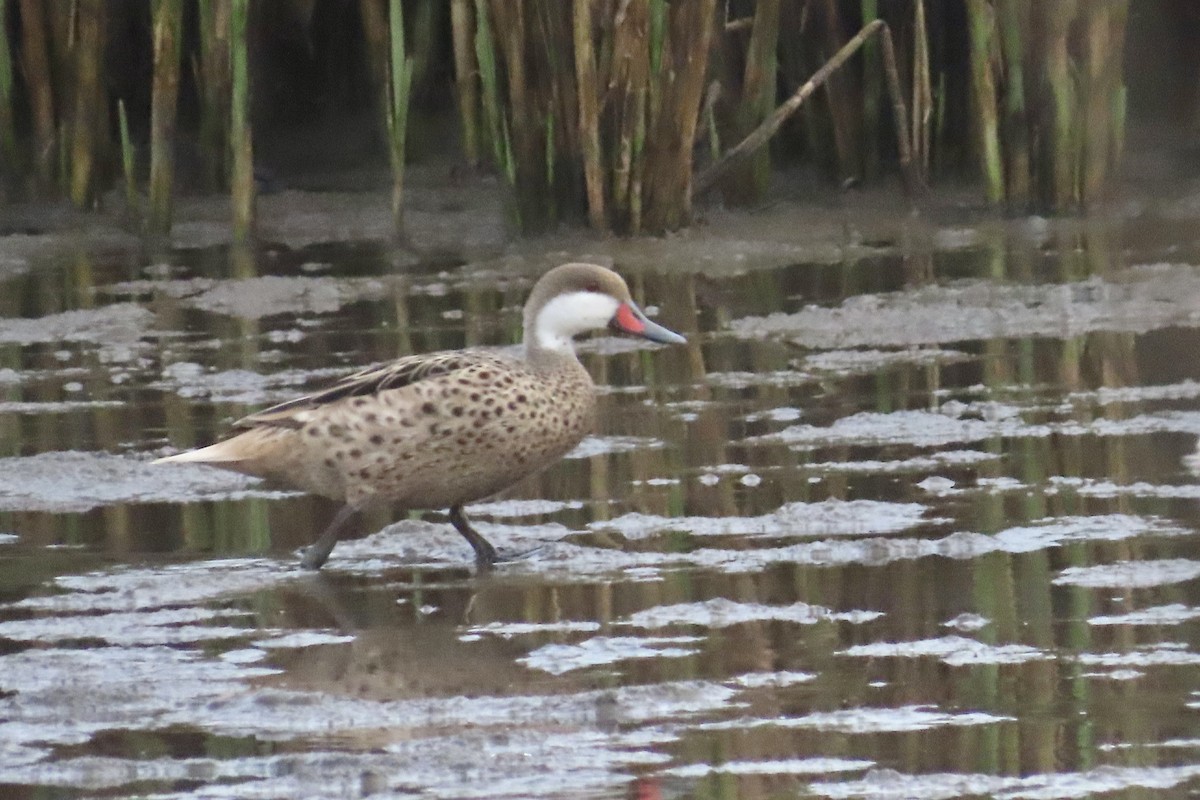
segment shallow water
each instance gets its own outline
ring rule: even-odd
[[[1139,223],[957,222],[902,235],[869,234],[800,244],[697,233],[672,242],[560,241],[401,267],[387,246],[371,242],[271,245],[249,256],[191,240],[150,256],[121,236],[45,246],[0,241],[0,794],[6,797],[298,798],[419,797],[1176,797],[1200,791],[1200,538],[1200,251],[1189,219],[1147,230]],[[235,418],[360,366],[414,351],[515,340],[524,293],[547,263],[586,256],[617,263],[663,323],[688,335],[688,346],[667,348],[601,338],[581,343],[582,358],[601,388],[602,429],[557,467],[472,510],[482,533],[517,559],[477,576],[468,547],[439,514],[367,520],[363,537],[341,543],[321,574],[299,572],[294,551],[316,536],[328,511],[319,501],[204,467],[149,466],[150,458],[218,437]]]

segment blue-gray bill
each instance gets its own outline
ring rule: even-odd
[[[667,344],[681,344],[687,342],[684,337],[652,321],[632,302],[621,304],[609,325],[613,330],[626,333],[657,342]]]

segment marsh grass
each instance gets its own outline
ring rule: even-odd
[[[754,205],[765,197],[781,166],[802,159],[844,183],[900,171],[909,190],[966,168],[977,177],[989,202],[1012,209],[1073,210],[1101,200],[1123,149],[1128,97],[1121,73],[1129,0],[965,0],[955,5],[912,0],[730,0],[408,0],[357,0],[358,16],[312,18],[328,5],[297,0],[252,4],[246,0],[156,0],[119,4],[95,0],[0,0],[0,147],[8,197],[59,195],[90,209],[127,168],[128,142],[149,142],[148,229],[166,231],[181,178],[173,154],[198,149],[199,187],[230,191],[236,236],[247,239],[253,224],[254,188],[251,94],[258,94],[253,113],[276,120],[300,94],[329,122],[352,107],[352,96],[369,97],[377,127],[371,157],[387,156],[392,172],[391,209],[399,231],[403,219],[405,160],[422,158],[425,139],[408,136],[426,110],[456,112],[462,159],[496,173],[507,186],[512,220],[527,232],[584,219],[595,229],[629,233],[670,231],[688,224],[697,190],[718,189],[724,201]],[[289,15],[300,18],[312,69],[259,74],[285,34],[270,22]],[[895,31],[895,42],[866,37],[860,57],[825,68],[864,28]],[[821,90],[784,124],[772,122],[815,74]],[[770,134],[747,150],[741,144],[769,124]],[[123,128],[114,122],[119,97],[127,104]],[[331,41],[342,47],[336,58],[322,56]],[[140,74],[148,56],[154,68]]]

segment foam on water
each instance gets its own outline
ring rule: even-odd
[[[915,797],[924,800],[947,800],[967,796],[988,796],[1002,800],[1065,800],[1139,789],[1172,789],[1200,774],[1200,764],[1174,767],[1145,767],[1103,766],[1084,772],[1050,773],[1023,777],[952,773],[908,775],[891,770],[881,770],[870,774],[858,781],[810,783],[807,790],[818,796],[832,798],[870,798],[878,800],[910,800]]]
[[[514,518],[552,514],[566,509],[578,509],[583,507],[582,501],[566,501],[542,499],[528,499],[524,500],[506,500],[477,503],[467,506],[465,510],[468,515],[479,515],[500,518]]]
[[[693,655],[696,651],[695,645],[703,641],[702,636],[627,637],[596,637],[577,644],[550,644],[537,649],[516,661],[529,667],[554,675],[560,675],[583,668],[609,665],[624,661],[639,659],[679,658]]]
[[[218,499],[233,500],[254,497],[280,498],[291,493],[258,489],[256,480],[230,472],[200,465],[173,464],[151,465],[150,461],[100,452],[61,451],[21,457],[0,458],[0,510],[82,512],[98,507],[122,503],[189,502]]]
[[[268,559],[222,559],[218,560],[141,568],[127,567],[56,578],[52,583],[61,593],[29,597],[11,604],[8,608],[65,613],[126,612],[159,609],[207,601],[225,596],[241,595],[277,586],[285,582],[307,579],[311,576]]]
[[[741,603],[722,598],[715,598],[708,601],[647,608],[637,612],[622,620],[623,624],[641,628],[658,628],[676,625],[699,625],[712,628],[723,627],[757,621],[781,621],[807,625],[825,621],[866,622],[883,616],[882,612],[872,611],[857,611],[835,612],[823,607],[800,602],[786,606],[772,606],[755,603]]]
[[[1020,644],[993,645],[958,636],[904,642],[877,642],[854,646],[841,651],[841,655],[866,658],[897,657],[909,658],[934,657],[951,666],[960,666],[984,664],[1018,664],[1030,661],[1052,659],[1053,655],[1034,647]]]
[[[927,507],[913,503],[892,503],[868,500],[847,501],[831,499],[814,503],[799,502],[789,503],[770,513],[755,517],[663,517],[632,512],[615,519],[592,523],[591,528],[601,530],[616,530],[629,539],[639,539],[666,530],[681,530],[697,536],[731,535],[782,536],[820,536],[839,535],[854,536],[900,532],[932,521],[924,518]]]
[[[771,688],[780,688],[813,681],[818,677],[815,673],[805,672],[788,672],[763,672],[742,674],[733,679],[732,684],[748,689]]]
[[[1200,608],[1190,607],[1176,603],[1167,605],[1152,607],[1123,614],[1099,615],[1089,618],[1088,622],[1093,625],[1172,625],[1181,624],[1193,619],[1200,618]]]
[[[1139,415],[1124,419],[1096,419],[1085,422],[1067,421],[1048,423],[1028,423],[1014,417],[994,419],[960,418],[953,414],[925,411],[907,410],[887,413],[861,412],[836,420],[831,426],[795,425],[776,432],[746,439],[746,443],[783,444],[801,450],[850,444],[903,445],[926,448],[968,444],[994,438],[1045,438],[1055,434],[1066,436],[1142,436],[1155,433],[1176,433],[1200,435],[1200,412],[1184,411],[1168,411]]]
[[[1153,646],[1128,652],[1108,653],[1080,653],[1076,659],[1082,664],[1090,666],[1115,667],[1192,666],[1200,664],[1200,654],[1183,649],[1187,646],[1179,643],[1174,646],[1164,643]]]
[[[848,734],[889,733],[925,731],[941,728],[989,725],[1015,721],[1012,717],[994,715],[981,712],[945,712],[929,706],[910,705],[894,708],[879,708],[865,707],[825,712],[816,712],[795,717],[784,716],[766,719],[740,719],[702,724],[698,727],[703,730],[746,729],[767,726],[788,729],[807,729]]]
[[[195,607],[163,608],[150,611],[132,611],[44,616],[0,622],[0,637],[16,641],[50,643],[83,640],[95,640],[109,645],[126,646],[173,645],[242,638],[248,632],[242,627],[202,624],[244,616],[246,612]]]
[[[598,622],[590,621],[559,621],[557,622],[493,622],[469,627],[463,636],[477,638],[483,634],[492,635],[507,639],[516,637],[552,633],[594,632],[600,630],[601,626]]]
[[[759,761],[730,761],[717,764],[693,764],[664,770],[663,774],[686,778],[699,778],[714,774],[743,775],[817,775],[865,770],[875,765],[874,761],[858,759],[824,758],[818,757]]]
[[[563,457],[567,459],[582,459],[596,456],[647,449],[656,449],[665,446],[662,441],[645,437],[627,436],[588,436],[577,447]]]
[[[1067,567],[1051,582],[1057,585],[1068,585],[1095,588],[1141,588],[1182,583],[1200,577],[1200,561],[1185,559],[1161,559],[1157,560],[1127,561],[1084,567]]]

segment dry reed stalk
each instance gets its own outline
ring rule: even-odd
[[[754,131],[698,176],[695,180],[693,195],[697,195],[707,190],[733,165],[766,143],[778,130],[831,75],[873,35],[881,35],[884,41],[883,52],[889,92],[892,97],[899,154],[906,190],[910,196],[916,196],[924,190],[912,167],[911,149],[907,140],[908,117],[895,64],[894,46],[890,43],[890,30],[882,20],[875,20],[862,29],[785,101]]]
[[[911,146],[908,136],[908,117],[898,72],[895,48],[890,29],[882,20],[876,20],[881,24],[878,28],[882,46],[883,63],[886,86],[892,102],[893,126],[897,141],[898,160],[907,195],[913,199],[925,193],[927,187],[922,176],[914,163]]]
[[[614,149],[610,161],[612,165],[612,200],[614,210],[633,233],[638,231],[630,223],[630,211],[632,206],[631,187],[633,180],[633,163],[639,114],[644,114],[644,109],[638,110],[646,101],[650,64],[646,42],[649,31],[649,0],[632,0],[625,5],[614,21],[612,52],[613,73],[609,85],[613,107],[613,126],[615,140],[609,144]]]
[[[527,51],[527,15],[525,0],[492,0],[491,9],[500,50],[503,57],[508,96],[507,117],[512,146],[512,162],[518,210],[522,226],[527,230],[543,221],[546,197],[544,169],[545,153],[543,141],[544,125],[531,75],[526,75]]]
[[[912,120],[910,135],[914,159],[920,178],[924,181],[928,180],[931,163],[931,137],[934,106],[932,92],[928,32],[924,0],[915,0],[914,13]]]
[[[0,171],[8,170],[14,174],[17,170],[19,159],[14,123],[13,104],[13,73],[7,26],[8,13],[6,0],[0,0],[0,155],[4,159],[0,164]]]
[[[722,95],[721,81],[713,79],[709,84],[705,92],[698,123],[695,130],[693,146],[699,146],[707,136],[711,159],[715,161],[720,155],[720,144],[719,135],[716,128],[715,108]]]
[[[198,11],[200,34],[200,49],[196,71],[200,102],[200,141],[206,168],[206,182],[210,190],[216,190],[226,184],[230,157],[229,130],[231,95],[230,33],[231,23],[231,0],[200,0]]]
[[[1027,207],[1031,199],[1031,161],[1029,149],[1029,125],[1025,87],[1025,46],[1030,38],[1030,11],[1029,0],[998,0],[997,14],[1004,67],[1004,116],[1002,128],[1005,151],[1006,181],[1006,199],[1009,206],[1018,210]]]
[[[861,68],[862,116],[862,170],[865,177],[873,177],[879,173],[880,161],[880,126],[882,121],[883,85],[883,67],[878,43],[873,39],[869,39],[863,44]],[[880,17],[878,0],[860,0],[861,18],[864,25]]]
[[[780,18],[780,0],[762,0],[756,7],[746,54],[736,124],[736,136],[742,137],[754,130],[774,110]],[[763,147],[741,162],[722,182],[728,196],[740,203],[755,202],[766,192],[770,177],[770,148]]]
[[[648,85],[635,91],[633,109],[631,158],[629,179],[628,226],[629,232],[635,235],[642,233],[643,227],[643,187],[646,176],[646,141],[648,106],[655,94],[650,87],[654,85],[651,72],[647,73]]]
[[[825,84],[834,144],[839,164],[840,175],[843,179],[860,178],[862,171],[862,149],[861,114],[862,106],[859,90],[847,76],[833,73]],[[820,16],[823,23],[823,36],[826,48],[824,52],[837,52],[843,45],[840,14],[836,0],[824,0]]]
[[[479,99],[478,78],[472,33],[473,25],[473,14],[470,0],[451,0],[451,16],[457,97],[457,101],[462,129],[462,145],[465,157],[470,164],[477,165],[480,160],[478,107]]]
[[[648,112],[652,118],[657,118],[662,110],[662,89],[669,75],[662,74],[662,65],[669,46],[667,31],[667,0],[650,0],[649,11],[649,31],[647,44],[649,48],[648,103]]]
[[[644,213],[642,223],[646,230],[657,232],[676,229],[690,222],[693,173],[693,141],[707,76],[708,61],[716,24],[716,0],[691,0],[691,2],[671,4],[663,52],[661,75],[669,77],[659,89],[659,111],[650,122],[647,142]]]
[[[995,204],[1003,202],[1005,198],[1004,168],[1000,146],[997,93],[993,68],[996,35],[994,10],[986,0],[967,0],[966,6],[969,30],[973,109],[975,113],[974,123],[979,135],[978,153],[988,201]]]
[[[1049,178],[1044,195],[1044,202],[1048,207],[1061,210],[1077,206],[1080,200],[1076,191],[1078,170],[1076,141],[1077,103],[1074,70],[1069,48],[1070,29],[1078,12],[1077,0],[1057,0],[1053,3],[1036,6],[1042,17],[1034,28],[1042,32],[1041,48],[1044,61],[1045,80],[1050,92],[1049,103],[1044,103],[1044,117],[1049,117],[1041,123],[1045,134],[1046,148],[1040,156],[1042,163],[1041,169]]]
[[[594,230],[603,231],[609,229],[605,201],[602,154],[600,140],[599,120],[601,111],[601,93],[596,71],[591,10],[592,0],[574,0],[573,35],[576,83],[579,108],[578,113],[581,146],[587,195],[589,222]]]
[[[1083,57],[1083,69],[1085,93],[1083,113],[1084,129],[1082,145],[1081,201],[1086,204],[1100,200],[1110,168],[1115,164],[1124,125],[1124,89],[1121,75],[1122,63],[1121,54],[1128,11],[1128,0],[1106,0],[1086,6],[1085,47]]]
[[[252,237],[254,221],[255,189],[253,174],[253,151],[249,99],[248,28],[249,0],[232,0],[230,44],[231,48],[231,88],[232,92],[230,137],[232,153],[231,176],[230,180],[233,218],[234,242],[245,244]]]
[[[95,200],[99,186],[97,172],[106,140],[107,124],[106,96],[102,79],[106,39],[106,12],[104,0],[77,0],[77,40],[75,44],[73,63],[74,89],[73,112],[69,127],[70,134],[69,163],[70,172],[69,197],[78,208],[89,207]]]
[[[73,100],[73,88],[72,79],[74,68],[74,53],[78,39],[78,7],[76,1],[66,2],[53,2],[49,0],[41,0],[43,14],[45,25],[48,57],[50,65],[50,75],[55,82],[55,94],[62,106],[58,111],[65,116],[69,105]]]
[[[492,33],[491,17],[486,0],[475,0],[475,53],[479,69],[481,97],[489,142],[492,151],[494,164],[506,177],[511,187],[515,182],[515,173],[508,142],[508,135],[499,94],[499,80],[494,39]]]
[[[47,43],[45,18],[40,0],[20,0],[20,9],[22,21],[22,38],[23,70],[32,114],[35,175],[40,191],[46,191],[53,183],[53,157],[56,147],[54,92]]]
[[[548,159],[555,163],[547,163],[547,186],[551,187],[555,196],[568,197],[573,205],[583,195],[582,132],[579,120],[580,109],[574,61],[574,4],[553,0],[540,0],[536,6],[539,29],[538,39],[545,44],[537,50],[545,55],[545,67],[537,69],[542,85],[549,79],[549,86],[543,89],[543,98],[548,105],[545,140]]]
[[[122,159],[122,169],[125,187],[126,211],[130,216],[138,214],[139,206],[134,167],[134,149],[129,130],[128,119],[124,99],[118,99],[118,108],[119,134]]]
[[[385,103],[390,160],[393,176],[391,208],[395,233],[399,236],[403,234],[404,227],[403,212],[403,194],[406,163],[406,147],[409,107],[414,68],[413,59],[406,54],[403,11],[400,0],[389,0],[389,21],[390,52],[388,64],[391,81],[388,98],[389,102]]]
[[[182,0],[154,0],[152,11],[153,72],[152,79],[149,196],[149,220],[151,232],[167,234],[171,226],[174,167],[175,134],[180,66],[180,36],[182,24]]]
[[[437,48],[441,40],[437,30],[439,19],[435,12],[444,7],[445,0],[409,0],[416,3],[416,10],[413,15],[412,23],[413,35],[409,38],[410,44],[408,50],[412,66],[410,82],[412,86],[423,86],[437,52]]]
[[[359,0],[359,14],[363,30],[367,69],[373,97],[377,98],[382,112],[380,123],[386,131],[388,89],[389,61],[388,38],[389,34],[388,19],[385,13],[385,0]]]

